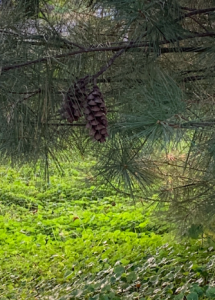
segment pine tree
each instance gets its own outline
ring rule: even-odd
[[[214,198],[215,192],[215,114],[214,109],[215,81],[215,0],[198,0],[194,1],[182,0],[140,0],[44,1],[35,1],[33,6],[27,6],[18,1],[2,1],[0,13],[0,56],[1,62],[0,93],[0,150],[2,159],[22,163],[35,161],[39,159],[56,158],[65,155],[69,157],[74,149],[91,153],[98,161],[96,172],[115,187],[135,196],[158,202],[159,207],[167,209],[171,218],[185,224],[189,221],[193,226],[199,222],[212,226],[215,212]]]

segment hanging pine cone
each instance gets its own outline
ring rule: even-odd
[[[86,89],[88,75],[87,77],[78,80],[74,85],[74,86],[69,89],[65,96],[65,99],[60,110],[60,113],[63,119],[67,119],[67,121],[71,123],[78,120],[83,114],[84,103],[86,102],[87,92],[87,87]]]
[[[104,100],[101,92],[98,86],[96,84],[93,88],[92,92],[88,93],[86,105],[84,112],[85,118],[87,122],[86,128],[90,129],[90,133],[94,138],[96,140],[102,143],[106,141],[106,137],[108,136],[107,129],[107,121],[106,114],[107,112]]]

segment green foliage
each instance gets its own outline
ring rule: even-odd
[[[32,17],[37,17],[37,16],[39,12],[39,6],[40,0],[18,0],[17,7],[17,8],[22,10],[24,11],[24,15],[29,18]]]
[[[202,235],[204,231],[203,228],[202,224],[192,224],[188,230],[188,234],[191,238],[198,239],[200,235]]]
[[[1,283],[0,292],[1,299],[60,299],[81,299],[85,300],[94,299],[108,300],[127,299],[184,299],[214,299],[214,289],[213,285],[215,256],[213,247],[203,246],[201,240],[184,240],[183,243],[176,241],[170,230],[170,224],[159,222],[153,218],[152,212],[155,208],[138,201],[134,207],[130,198],[117,194],[116,191],[106,186],[98,186],[89,169],[92,162],[90,161],[77,162],[72,170],[69,165],[64,164],[64,177],[56,176],[56,168],[51,165],[49,185],[43,183],[43,176],[36,169],[34,177],[30,168],[24,168],[20,170],[1,167],[0,200],[0,279]]]

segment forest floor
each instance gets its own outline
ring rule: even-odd
[[[50,167],[50,184],[45,184],[42,176],[37,169],[34,173],[28,167],[19,170],[5,167],[0,167],[0,300],[13,299],[41,299],[64,300],[68,299],[107,300],[127,299],[132,300],[170,299],[181,300],[215,299],[215,251],[212,244],[202,243],[202,239],[184,239],[176,238],[171,230],[171,225],[157,220],[153,214],[153,207],[143,202],[138,202],[134,205],[128,197],[123,197],[114,190],[103,185],[98,185],[89,170],[91,160],[73,163],[71,168],[68,163],[64,165],[64,176],[60,176],[54,166]]]

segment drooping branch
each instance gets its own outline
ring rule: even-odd
[[[169,126],[173,128],[179,128],[195,130],[198,128],[210,127],[214,127],[215,125],[215,120],[211,120],[207,121],[203,121],[201,122],[195,121],[191,121],[180,124],[169,123],[164,121],[157,121],[158,124],[165,125]]]
[[[153,44],[148,42],[138,43],[139,42],[132,43],[134,42],[131,42],[126,45],[114,46],[110,47],[106,47],[88,48],[83,50],[79,50],[58,55],[52,57],[52,56],[43,57],[38,59],[29,61],[22,63],[13,65],[3,66],[1,69],[1,74],[10,70],[19,69],[23,67],[40,63],[44,63],[53,58],[54,59],[60,59],[80,54],[96,52],[103,52],[114,51],[125,50],[133,48],[149,47],[154,45]],[[178,36],[177,41],[181,41],[189,39],[204,37],[215,37],[215,32],[206,32],[208,33],[203,33],[188,35],[184,37],[179,37]],[[158,43],[159,45],[163,45],[173,43],[173,41],[163,40]]]

